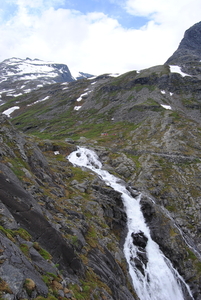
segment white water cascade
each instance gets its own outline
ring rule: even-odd
[[[124,246],[124,253],[129,267],[129,271],[132,279],[134,288],[141,300],[185,300],[181,286],[188,292],[188,299],[194,299],[189,288],[185,283],[183,279],[173,267],[171,263],[163,254],[160,250],[159,247],[151,238],[149,229],[146,224],[142,213],[140,209],[140,195],[134,199],[130,193],[117,177],[102,169],[102,165],[94,151],[84,148],[79,147],[77,151],[72,152],[67,158],[74,165],[87,168],[98,174],[101,179],[105,181],[106,184],[122,194],[122,198],[127,216],[127,222],[128,232]]]

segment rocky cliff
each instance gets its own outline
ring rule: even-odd
[[[186,31],[183,38],[180,43],[178,48],[173,54],[167,61],[166,63],[170,65],[176,65],[181,66],[183,71],[188,73],[188,74],[200,76],[201,66],[200,62],[201,60],[201,22],[199,22],[194,25]]]
[[[201,138],[200,113],[201,101],[199,60],[176,60],[183,54],[177,52],[177,57],[171,58],[162,66],[157,66],[138,72],[134,71],[115,77],[106,74],[90,79],[85,78],[68,84],[58,83],[49,85],[31,93],[13,98],[0,107],[1,115],[0,182],[1,208],[0,221],[1,247],[0,291],[2,299],[42,299],[46,296],[50,299],[133,299],[138,299],[132,284],[123,252],[123,246],[127,230],[127,219],[120,194],[109,187],[93,172],[73,166],[66,158],[79,144],[96,151],[105,169],[116,175],[132,192],[134,197],[141,191],[141,208],[154,240],[189,286],[195,300],[201,300],[201,229],[200,225],[201,165]],[[181,44],[188,48],[188,55],[198,55],[200,45],[198,32],[200,27],[199,22],[184,36],[192,39],[193,53],[185,40]],[[193,73],[191,67],[196,65],[197,71]],[[5,116],[11,108],[10,119]],[[185,292],[185,300],[191,299]]]

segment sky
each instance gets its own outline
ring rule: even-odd
[[[201,20],[201,0],[195,0],[74,0],[1,0],[0,7],[0,61],[13,57],[24,58],[28,57],[32,59],[37,58],[41,60],[67,64],[71,72],[80,71],[96,75],[107,73],[122,73],[132,70],[139,70],[164,63],[173,53],[177,48],[187,29]]]

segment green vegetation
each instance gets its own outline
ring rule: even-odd
[[[24,255],[28,257],[29,257],[29,249],[28,245],[24,244],[20,244],[20,248]]]
[[[112,294],[111,291],[108,286],[101,281],[100,280],[99,278],[90,267],[88,270],[86,273],[86,278],[85,280],[81,280],[81,287],[78,285],[77,284],[71,285],[68,287],[72,290],[76,300],[86,300],[90,299],[91,295],[93,294],[94,299],[100,299],[102,295],[101,290],[102,289],[106,290],[110,295]]]
[[[24,283],[24,286],[26,290],[28,295],[29,295],[30,298],[32,293],[32,292],[35,288],[35,286],[36,286],[34,281],[32,280],[33,279],[27,278]]]
[[[73,178],[79,182],[81,182],[86,179],[86,172],[81,169],[82,168],[76,167],[72,167],[73,174]]]
[[[97,244],[98,242],[96,229],[91,226],[90,226],[87,233],[86,238],[88,244],[93,248],[97,247]]]
[[[176,210],[176,209],[175,205],[166,205],[166,209],[170,211],[171,212],[175,212]]]
[[[15,242],[15,237],[18,235],[22,238],[27,241],[30,241],[31,240],[31,236],[30,235],[25,229],[21,228],[20,228],[16,230],[6,229],[2,226],[0,226],[0,231],[5,234],[8,238],[14,242]]]
[[[57,298],[56,297],[52,295],[48,295],[47,297],[38,296],[38,297],[34,299],[36,300],[55,300],[59,299]]]
[[[9,293],[12,294],[12,292],[8,284],[1,278],[0,279],[0,297],[2,297],[5,293]],[[1,299],[2,299],[4,298],[0,298]]]
[[[11,241],[15,242],[14,236],[14,232],[12,230],[8,229],[6,229],[2,226],[0,226],[0,231],[5,234],[5,236],[11,240]]]
[[[47,286],[50,286],[52,282],[55,277],[55,275],[51,276],[53,275],[51,274],[46,273],[46,274],[42,276],[43,281],[44,281]]]
[[[172,113],[169,115],[173,117],[175,121],[179,121],[181,117],[179,113],[175,111],[172,111],[174,112],[170,112]]]
[[[187,247],[188,257],[192,260],[196,260],[197,259],[195,255],[192,251],[193,250],[191,250],[188,248]]]
[[[10,161],[12,165],[12,167],[11,168],[15,175],[20,179],[24,178],[25,176],[24,171],[22,169],[23,167],[27,167],[26,163],[21,159],[15,158],[16,159],[11,159]]]
[[[52,257],[49,252],[42,248],[39,250],[39,252],[43,258],[47,260],[51,260],[52,258]]]
[[[146,105],[155,106],[159,106],[159,107],[161,106],[157,103],[159,102],[157,102],[152,98],[147,98],[147,100],[141,104]]]
[[[36,242],[35,241],[33,245],[34,247],[40,254],[43,258],[47,260],[51,260],[52,258],[52,257],[49,252],[44,249]]]
[[[30,241],[31,240],[31,236],[25,229],[21,228],[19,228],[19,229],[15,231],[15,235],[18,235],[22,238],[27,241]]]

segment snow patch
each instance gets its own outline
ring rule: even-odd
[[[45,101],[49,99],[50,97],[51,96],[46,96],[46,97],[40,100],[38,100],[33,103],[27,105],[27,106],[31,106],[37,104],[37,103]]]
[[[83,97],[88,96],[88,94],[92,91],[88,91],[88,92],[81,94],[80,97],[75,101],[80,102],[81,101]]]
[[[161,94],[166,94],[166,91],[165,90],[161,90]]]
[[[17,97],[22,95],[24,94],[20,93],[19,94],[15,94],[12,96]]]
[[[31,89],[26,89],[28,90],[24,90],[24,93],[30,93],[31,91]]]
[[[7,115],[9,118],[11,114],[16,110],[20,108],[19,106],[16,106],[12,107],[8,109],[1,113]]]
[[[82,106],[76,106],[75,105],[74,110],[78,111]]]
[[[22,75],[32,73],[42,74],[52,72],[54,71],[54,68],[49,65],[44,64],[43,62],[43,66],[41,61],[39,64],[30,63],[26,63],[26,62],[24,63],[19,65],[18,68],[18,75]]]
[[[170,69],[171,73],[179,73],[182,77],[189,76],[191,77],[192,76],[181,71],[181,68],[178,66],[176,66],[170,65]]]
[[[108,75],[112,77],[117,77],[121,75],[120,73],[112,73]]]
[[[58,151],[54,151],[55,156],[56,155],[59,155],[61,153]]]
[[[72,69],[71,70],[71,74],[74,79],[77,80],[78,77],[82,76],[79,71]]]
[[[172,110],[171,106],[167,105],[165,105],[161,104],[162,107],[169,110]]]
[[[87,80],[92,80],[97,78],[97,76],[92,76],[94,77],[87,78]]]

